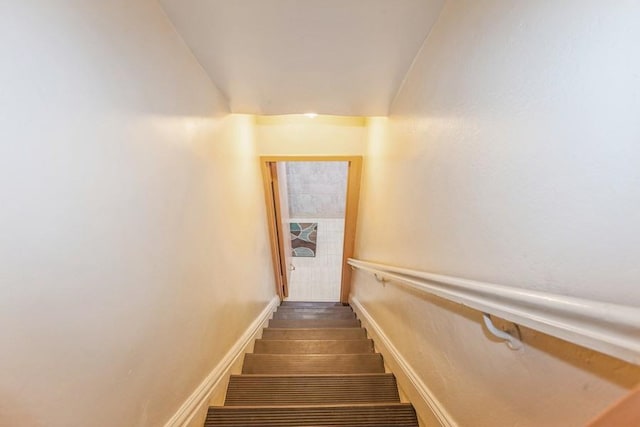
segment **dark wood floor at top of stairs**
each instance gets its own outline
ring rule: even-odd
[[[233,375],[229,382],[224,407],[209,407],[205,427],[259,426],[270,427],[319,426],[397,426],[418,427],[418,422],[412,405],[400,402],[397,386],[393,374],[385,373],[382,355],[375,353],[373,342],[369,339],[350,307],[337,303],[284,302],[263,331],[262,338],[256,340],[253,353],[246,353],[241,375]]]
[[[278,310],[273,317],[275,319],[311,319],[326,320],[328,316],[331,319],[356,319],[355,312],[348,310],[344,310],[317,312],[305,310]]]
[[[315,308],[324,307],[343,307],[348,305],[337,302],[309,302],[303,301],[305,302],[299,301],[283,301],[280,307],[288,308],[289,307],[311,307]]]
[[[325,306],[309,305],[307,302],[307,305],[282,305],[278,307],[278,311],[283,311],[294,310],[299,311],[304,310],[321,312],[330,311],[339,311],[344,310],[349,311],[353,311],[349,305],[323,305]]]

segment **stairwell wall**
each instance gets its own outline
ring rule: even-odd
[[[304,115],[294,114],[293,115],[271,116],[256,116],[256,129],[257,149],[260,155],[319,155],[330,155],[337,156],[362,155],[366,148],[367,132],[365,119],[360,117],[346,117],[322,115],[311,118]]]
[[[227,103],[182,42],[155,1],[23,1],[2,5],[0,16],[0,99],[0,194],[3,201],[0,222],[0,426],[163,426],[203,380],[275,295],[252,117],[228,114]]]
[[[370,119],[357,237],[357,258],[470,279],[636,306],[640,304],[636,280],[639,274],[640,212],[640,128],[635,116],[640,107],[640,58],[635,41],[640,39],[640,10],[634,2],[566,1],[509,2],[486,0],[447,2],[438,21],[418,55],[392,107],[390,118]],[[481,313],[390,285],[383,287],[367,273],[355,272],[351,294],[371,315],[451,417],[451,424],[485,426],[580,426],[640,381],[640,368],[525,328],[521,329],[526,349],[517,353],[488,337],[481,326]]]

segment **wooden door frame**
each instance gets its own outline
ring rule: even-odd
[[[299,161],[318,162],[322,161],[333,162],[348,162],[347,194],[346,202],[344,236],[340,298],[341,303],[348,303],[351,281],[352,270],[346,261],[354,256],[356,227],[357,223],[362,165],[362,156],[286,156],[261,156],[260,161],[263,178],[271,250],[277,293],[282,301],[288,294],[286,279],[286,266],[280,249],[279,234],[275,201],[279,204],[279,199],[274,195],[272,183],[272,174],[270,164],[278,162],[290,162]]]

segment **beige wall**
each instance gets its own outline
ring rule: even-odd
[[[367,133],[365,119],[355,117],[321,116],[310,118],[303,115],[288,115],[284,116],[256,116],[256,133],[259,155],[362,155],[365,149]]]
[[[257,165],[251,117],[226,115],[226,103],[169,24],[156,1],[131,2],[24,1],[3,5],[0,22],[2,52],[0,122],[0,285],[0,426],[160,426],[171,417],[274,295],[261,184]]]
[[[640,9],[632,2],[567,1],[511,2],[486,0],[447,2],[394,103],[391,118],[370,120],[359,222],[357,253],[359,258],[476,280],[640,306],[638,287],[640,235],[640,156],[637,112],[640,108],[640,62],[635,41],[640,39]],[[640,380],[640,369],[529,330],[524,330],[525,351],[515,352],[483,335],[479,313],[389,286],[383,288],[368,275],[356,274],[353,295],[363,303],[460,426],[579,426]]]

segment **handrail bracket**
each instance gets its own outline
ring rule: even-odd
[[[523,346],[521,340],[520,332],[518,326],[514,324],[515,327],[514,332],[520,336],[516,337],[508,332],[498,328],[494,324],[489,313],[483,313],[483,317],[484,323],[488,331],[497,338],[505,341],[508,347],[512,350],[520,350]]]

